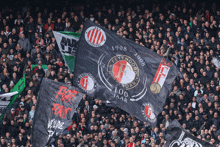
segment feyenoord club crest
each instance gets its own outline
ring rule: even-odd
[[[99,47],[103,45],[104,45],[104,44],[106,41],[106,37],[105,33],[101,28],[94,26],[90,27],[85,31],[85,39],[89,45],[93,46],[94,47]]]
[[[84,74],[80,74],[78,77],[77,81],[77,85],[83,90],[88,93],[93,93],[95,89],[96,85],[96,81],[94,77],[93,78],[92,74],[88,73],[82,73]]]
[[[108,57],[107,54],[103,53],[100,57],[98,61],[98,75],[100,80],[108,90],[114,93],[114,98],[119,99],[127,103],[127,100],[134,101],[138,101],[142,99],[145,95],[147,92],[147,77],[144,77],[142,80],[143,85],[138,85],[140,84],[139,68],[137,63],[129,56],[125,55],[119,55],[112,57]],[[135,89],[134,88],[138,89],[131,93],[134,95],[129,95],[129,91],[133,89]],[[107,66],[107,69],[104,68]]]
[[[110,59],[107,66],[108,73],[111,74],[111,75],[115,80],[126,88],[126,90],[131,89],[137,86],[140,80],[139,75],[139,69],[135,61],[130,57],[126,55],[122,55],[118,56],[115,56]]]
[[[148,103],[144,103],[141,109],[142,115],[143,115],[145,119],[153,123],[154,122],[156,122],[156,115],[154,114],[154,110],[152,104]]]

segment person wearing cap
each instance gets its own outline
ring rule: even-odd
[[[16,43],[18,39],[18,35],[16,34],[16,30],[17,29],[13,28],[11,34],[10,33],[9,38],[12,38],[13,43]]]
[[[18,113],[18,117],[19,115],[20,117],[24,115],[24,114],[28,114],[28,112],[25,107],[24,104],[23,102],[20,103],[23,103],[23,104],[20,104],[20,111],[15,113]]]
[[[18,115],[21,110],[21,107],[24,107],[24,103],[23,100],[24,102],[24,97],[20,98],[23,99],[19,104],[19,106],[16,110],[16,115]]]
[[[10,113],[11,114],[6,114],[6,117],[8,121],[13,120],[14,120],[15,116],[16,118],[15,108],[12,107]]]
[[[97,104],[93,105],[93,109],[95,112],[95,114],[99,113],[99,109],[97,105],[95,105]]]
[[[213,90],[210,90],[208,93],[208,99],[212,102],[214,102],[214,98],[215,94],[214,94]]]
[[[124,139],[129,138],[129,132],[125,131],[124,132],[123,136],[121,140],[126,140]]]
[[[67,81],[67,85],[71,86],[72,85],[71,81]]]

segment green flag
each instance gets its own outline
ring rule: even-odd
[[[23,76],[16,84],[10,92],[13,92],[17,91],[18,93],[13,96],[11,100],[6,109],[6,111],[8,107],[9,109],[14,102],[24,89],[25,87],[25,73]],[[5,113],[0,116],[0,122],[4,116]]]
[[[53,31],[54,35],[60,51],[62,56],[70,71],[71,72],[75,71],[74,70],[75,62],[75,57],[77,46],[76,48],[76,43],[79,39],[80,35],[79,33],[71,32],[59,32]]]
[[[42,68],[45,70],[49,69],[47,67],[47,65],[43,64],[42,64]],[[32,65],[31,66],[31,70],[33,70],[33,68],[38,66],[38,64],[34,64]]]

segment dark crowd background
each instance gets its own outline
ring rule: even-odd
[[[164,138],[167,126],[171,123],[172,120],[177,119],[181,125],[195,136],[216,146],[220,146],[220,132],[219,115],[220,111],[219,100],[220,93],[219,80],[220,70],[215,67],[211,62],[212,58],[220,53],[220,16],[219,1],[194,1],[190,0],[176,1],[148,0],[150,1],[138,0],[121,0],[103,1],[99,0],[75,1],[39,1],[41,0],[31,1],[24,0],[18,1],[9,1],[1,1],[0,10],[0,78],[1,94],[9,92],[22,76],[24,73],[26,80],[26,88],[17,99],[13,106],[5,116],[0,126],[0,147],[31,147],[31,131],[39,87],[41,79],[44,77],[68,84],[73,85],[73,79],[74,73],[70,73],[61,56],[52,31],[72,31],[81,33],[83,27],[83,23],[88,19],[103,26],[119,35],[130,39],[143,46],[147,47],[153,51],[169,59],[176,64],[180,71],[178,76],[174,83],[172,90],[168,96],[162,113],[158,116],[157,127],[153,128],[146,123],[141,122],[134,117],[119,109],[105,106],[102,101],[95,98],[83,97],[72,119],[72,125],[61,135],[57,137],[55,142],[49,146],[62,147],[85,147],[89,146],[98,147],[164,147],[166,142]],[[48,68],[46,72],[42,69],[42,64],[46,64]],[[38,64],[37,68],[31,70],[32,64]]]

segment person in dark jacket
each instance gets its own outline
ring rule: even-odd
[[[56,22],[55,25],[54,30],[57,31],[63,31],[65,27],[65,25],[61,22],[61,18],[58,18],[57,20],[57,24]]]
[[[14,120],[11,120],[11,123],[9,129],[9,133],[13,135],[12,136],[16,138],[18,134],[18,127],[15,123]]]
[[[66,28],[65,27],[64,31],[73,32],[74,32],[74,29],[72,27],[70,22],[68,22]]]
[[[27,138],[22,135],[24,134],[20,133],[19,132],[18,138],[16,140],[16,144],[19,146],[25,146],[26,144],[26,142]]]
[[[0,123],[0,136],[4,136],[7,131],[8,131],[9,127],[7,124],[7,121],[5,120],[4,119],[1,125]]]
[[[33,18],[30,18],[29,22],[26,24],[25,28],[26,32],[27,30],[28,38],[31,44],[32,43],[33,44],[34,43],[32,39],[34,37],[34,33],[35,27]]]

